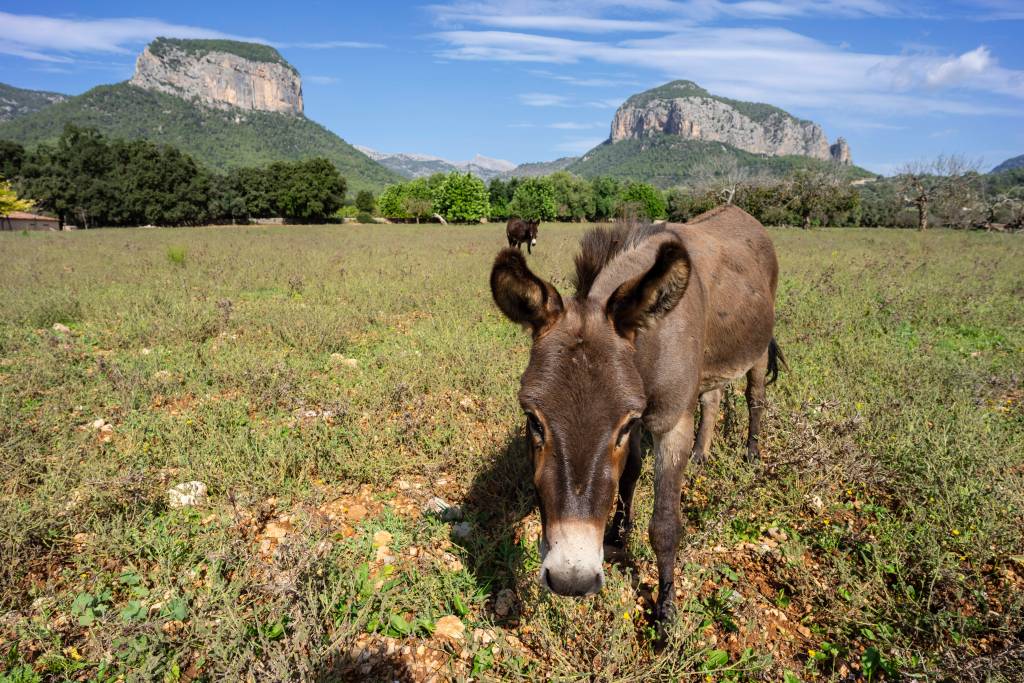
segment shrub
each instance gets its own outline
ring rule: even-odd
[[[364,211],[360,211],[356,216],[356,222],[363,224],[372,224],[376,222],[371,214]]]
[[[167,247],[167,257],[169,262],[176,265],[184,265],[186,258],[186,250],[182,247]]]
[[[525,178],[517,186],[507,210],[510,216],[531,220],[541,221],[554,219],[556,215],[556,210],[553,187],[550,179],[546,177]]]

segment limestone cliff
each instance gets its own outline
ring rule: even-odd
[[[296,70],[282,58],[275,49],[264,45],[223,40],[187,40],[158,38],[145,49],[137,59],[135,72],[130,82],[139,87],[166,93],[222,109],[236,108],[299,115],[303,114],[301,78]]]
[[[841,138],[832,148],[821,127],[813,122],[799,119],[776,107],[765,104],[746,102],[715,96],[691,81],[675,81],[631,97],[617,110],[611,126],[610,139],[613,143],[622,140],[637,139],[664,134],[705,141],[720,142],[748,152],[773,156],[797,155],[826,160],[836,158],[849,164],[850,154],[848,145]]]

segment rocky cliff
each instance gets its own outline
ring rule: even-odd
[[[715,96],[691,81],[675,81],[630,97],[617,111],[611,125],[610,142],[641,139],[663,134],[701,141],[720,142],[747,152],[772,156],[795,155],[825,160],[833,159],[850,164],[849,146],[841,139],[831,147],[821,127],[813,122],[796,118],[783,110],[770,105],[746,102]]]
[[[235,108],[298,115],[303,115],[301,79],[297,71],[269,46],[223,40],[185,40],[158,38],[145,49],[137,59],[135,72],[130,82],[136,86],[177,96],[221,109]]]

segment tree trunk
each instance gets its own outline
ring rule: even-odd
[[[925,231],[928,226],[928,205],[927,200],[919,200],[917,204],[918,214],[918,231]]]
[[[804,216],[804,220],[803,227],[805,230],[810,229],[811,225],[811,218],[810,214],[808,214]]]

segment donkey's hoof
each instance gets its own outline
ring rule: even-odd
[[[707,454],[702,451],[695,451],[690,458],[690,462],[692,466],[697,467],[703,467],[707,464],[708,458]]]
[[[748,446],[746,452],[745,456],[745,460],[749,463],[760,463],[762,459],[761,454],[759,447],[755,446]]]

